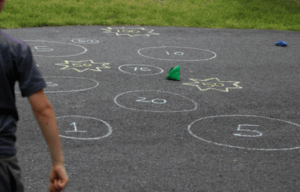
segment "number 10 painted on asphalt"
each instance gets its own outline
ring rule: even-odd
[[[184,53],[182,52],[174,52],[174,55],[184,55]],[[169,55],[171,54],[167,51],[166,50],[167,55]]]
[[[139,69],[141,71],[151,71],[151,69],[147,68],[143,68],[142,66],[141,68],[135,67],[131,67],[135,69],[133,70],[136,71]]]

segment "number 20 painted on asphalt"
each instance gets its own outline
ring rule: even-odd
[[[255,126],[256,126],[258,127],[259,125],[242,124],[239,124],[237,130],[237,131],[248,132],[248,134],[235,133],[232,135],[243,137],[259,137],[263,135],[262,133],[256,130],[244,129],[240,128],[243,126],[249,126],[247,127],[252,126],[250,127]],[[254,135],[249,133],[255,133]]]
[[[146,98],[144,97],[139,97],[139,99],[135,101],[140,102],[144,102],[158,104],[165,104],[167,101],[163,99],[157,98],[150,101],[151,100],[146,100]]]

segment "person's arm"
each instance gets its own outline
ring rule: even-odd
[[[64,188],[68,181],[68,177],[64,165],[64,159],[62,151],[58,128],[54,111],[53,107],[44,93],[43,90],[41,90],[29,96],[28,99],[33,110],[33,112],[36,118],[42,132],[48,145],[51,156],[52,162],[52,166],[50,174],[50,185],[49,187],[50,191],[60,191]]]

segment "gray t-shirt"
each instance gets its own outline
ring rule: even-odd
[[[44,88],[46,84],[41,75],[36,67],[30,48],[26,43],[15,38],[14,38],[0,30],[0,155],[7,155],[12,156],[16,154],[16,150],[15,145],[16,138],[15,134],[16,128],[16,123],[19,119],[15,101],[15,89],[14,89],[16,81],[18,81],[20,90],[23,97],[27,97],[40,90]]]

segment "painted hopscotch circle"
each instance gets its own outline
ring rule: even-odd
[[[97,87],[100,83],[95,80],[81,77],[60,76],[59,76],[47,76],[43,77],[47,85],[44,89],[44,93],[57,93],[72,92],[76,92],[89,90]],[[19,90],[14,92],[16,93],[21,93]]]
[[[45,89],[45,93],[52,93],[71,92],[76,92],[89,90],[95,88],[99,85],[99,82],[95,80],[81,77],[58,76],[46,76],[44,78],[46,82],[47,86]]]
[[[290,150],[299,149],[300,138],[299,135],[300,125],[295,123],[283,120],[260,116],[250,115],[223,115],[221,116],[212,116],[198,119],[189,125],[188,128],[189,133],[196,138],[209,143],[221,146],[242,149],[250,150],[273,151]]]
[[[193,111],[197,109],[197,103],[190,99],[184,96],[177,94],[169,92],[156,90],[138,90],[134,91],[129,91],[118,95],[114,98],[114,102],[119,106],[123,108],[137,111],[152,112],[184,112]]]
[[[95,118],[91,117],[74,115],[58,117],[57,116],[57,120],[59,131],[59,136],[64,138],[82,140],[96,140],[105,138],[112,134],[112,127],[106,122],[102,120]]]
[[[150,65],[136,64],[125,64],[127,65],[123,65],[119,66],[119,70],[122,72],[134,75],[144,76],[155,75],[163,73],[163,69],[160,68],[155,66]]]
[[[217,54],[211,51],[204,49],[195,48],[187,47],[166,46],[165,46],[160,46],[162,47],[151,47],[139,49],[138,52],[140,55],[148,58],[161,60],[180,61],[202,61],[209,60],[214,58],[218,55]]]
[[[31,49],[33,56],[55,57],[64,57],[75,56],[83,54],[87,52],[87,50],[84,46],[69,43],[57,42],[53,41],[35,40],[23,40],[27,43],[28,43],[31,48]]]
[[[74,43],[83,44],[95,44],[99,43],[99,41],[94,39],[84,38],[77,38],[79,39],[74,39],[70,40]]]

